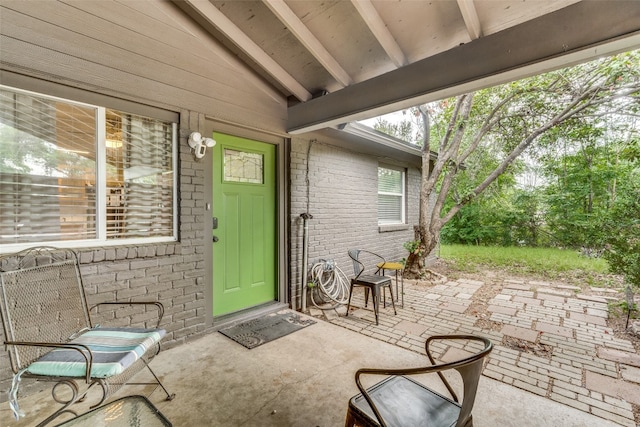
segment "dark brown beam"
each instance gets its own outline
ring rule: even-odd
[[[508,29],[470,42],[388,73],[306,102],[292,106],[288,110],[288,132],[301,133],[346,122],[364,117],[363,113],[369,110],[389,112],[407,107],[409,102],[415,99],[414,105],[424,101],[425,96],[542,62],[565,56],[617,40],[640,35],[640,0],[583,1]],[[594,57],[607,53],[595,50],[589,54]]]

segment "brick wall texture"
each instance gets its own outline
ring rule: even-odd
[[[180,141],[179,218],[179,242],[77,249],[89,304],[119,300],[131,301],[158,300],[165,306],[165,313],[161,326],[168,331],[163,343],[164,348],[176,346],[207,331],[207,317],[204,248],[209,243],[202,223],[205,217],[205,189],[204,162],[194,160],[186,143],[190,129],[198,129],[198,120],[187,113],[181,119]],[[309,222],[309,262],[322,258],[333,258],[348,275],[353,272],[347,253],[348,248],[357,247],[379,253],[390,260],[399,260],[407,256],[402,244],[414,237],[413,226],[418,220],[419,169],[407,168],[408,194],[407,226],[398,231],[380,232],[377,221],[377,169],[382,159],[349,151],[317,141],[311,143],[300,138],[291,142],[290,225],[291,238],[290,259],[291,279],[300,290],[301,276],[303,223],[299,215],[307,211],[314,216]],[[96,323],[113,326],[152,326],[156,318],[156,310],[142,307],[121,307],[100,311],[94,319]],[[7,353],[0,352],[0,391],[9,390],[12,376]],[[45,386],[22,380],[21,395],[25,395]],[[1,401],[6,400],[6,394],[2,393]]]
[[[380,254],[388,260],[399,260],[408,257],[402,243],[414,239],[413,225],[417,225],[419,210],[419,192],[420,170],[414,167],[407,168],[407,209],[406,228],[397,231],[379,232],[377,216],[378,165],[391,164],[389,159],[383,159],[346,150],[317,140],[309,141],[297,138],[292,140],[290,166],[291,176],[290,191],[291,195],[290,214],[291,238],[291,279],[299,295],[304,276],[302,272],[303,244],[303,221],[300,215],[307,212],[314,216],[308,221],[309,245],[308,253],[309,267],[319,259],[334,259],[339,267],[348,275],[353,275],[352,263],[346,251],[351,248],[365,249]],[[296,302],[300,304],[298,294]]]
[[[168,331],[163,341],[163,347],[168,348],[184,343],[187,339],[205,331],[206,321],[204,267],[204,232],[201,223],[205,217],[204,186],[204,163],[194,160],[186,141],[190,131],[188,126],[194,124],[187,113],[181,120],[185,122],[180,131],[179,228],[179,242],[90,248],[77,248],[89,306],[106,301],[159,301],[166,307],[161,327]],[[157,311],[150,308],[148,312],[142,307],[121,307],[115,309],[105,309],[93,316],[94,323],[112,326],[154,326],[157,319]],[[6,401],[6,392],[11,384],[12,374],[7,353],[2,351],[0,355],[0,401]],[[48,386],[24,379],[20,386],[20,394],[25,395]],[[4,333],[0,331],[0,342],[4,341]]]

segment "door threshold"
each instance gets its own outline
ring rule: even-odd
[[[285,309],[289,309],[289,305],[281,302],[274,301],[245,309],[233,313],[217,316],[213,318],[213,330],[217,331],[224,328],[233,326],[240,323],[269,314]]]

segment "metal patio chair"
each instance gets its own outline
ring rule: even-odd
[[[106,302],[90,307],[87,301],[77,256],[73,250],[48,247],[39,247],[0,257],[0,311],[4,332],[4,341],[14,375],[9,402],[17,418],[20,414],[17,398],[17,387],[22,377],[55,382],[52,391],[53,400],[64,405],[41,422],[39,426],[47,424],[62,414],[77,415],[69,406],[83,398],[95,384],[102,392],[101,400],[91,408],[101,405],[114,392],[125,384],[150,384],[163,389],[169,401],[176,395],[169,393],[147,363],[160,351],[160,341],[166,332],[158,328],[165,310],[160,302]],[[154,328],[110,327],[94,325],[90,311],[107,306],[145,306],[157,311],[158,320]],[[130,383],[131,377],[146,366],[154,378],[152,382]],[[70,398],[61,398],[60,392],[66,389]]]
[[[392,426],[397,427],[420,426],[443,427],[472,427],[472,412],[479,381],[483,368],[484,358],[492,351],[492,342],[486,338],[472,335],[441,335],[428,338],[425,345],[426,353],[433,366],[403,369],[373,369],[369,368],[359,369],[355,375],[355,381],[361,393],[350,399],[346,418],[345,427],[361,426],[372,427],[381,427]],[[441,343],[447,340],[464,344],[464,349],[473,348],[474,353],[467,357],[451,362],[437,364],[430,350],[430,344],[437,340]],[[445,397],[408,377],[412,375],[437,373],[452,398]],[[461,403],[443,374],[444,370],[457,370],[463,381],[463,399]],[[380,375],[388,377],[366,390],[360,380],[362,375]]]
[[[386,276],[375,274],[381,269],[376,265],[380,263],[385,263],[385,259],[379,255],[369,251],[357,249],[350,249],[348,253],[353,262],[354,273],[355,277],[351,279],[351,282],[346,316],[348,316],[350,304],[354,286],[360,286],[365,288],[365,307],[367,307],[369,291],[371,291],[372,295],[376,325],[379,325],[379,317],[380,295],[382,289],[388,287],[391,295],[391,300],[394,312],[394,314],[397,314],[395,305],[391,278]],[[362,252],[377,260],[369,269],[377,268],[372,274],[365,274],[367,269],[366,265],[359,259]]]

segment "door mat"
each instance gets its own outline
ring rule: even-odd
[[[263,344],[277,339],[316,323],[315,321],[301,316],[291,311],[273,313],[262,317],[247,321],[231,327],[220,330],[219,332],[249,349],[257,347]]]

